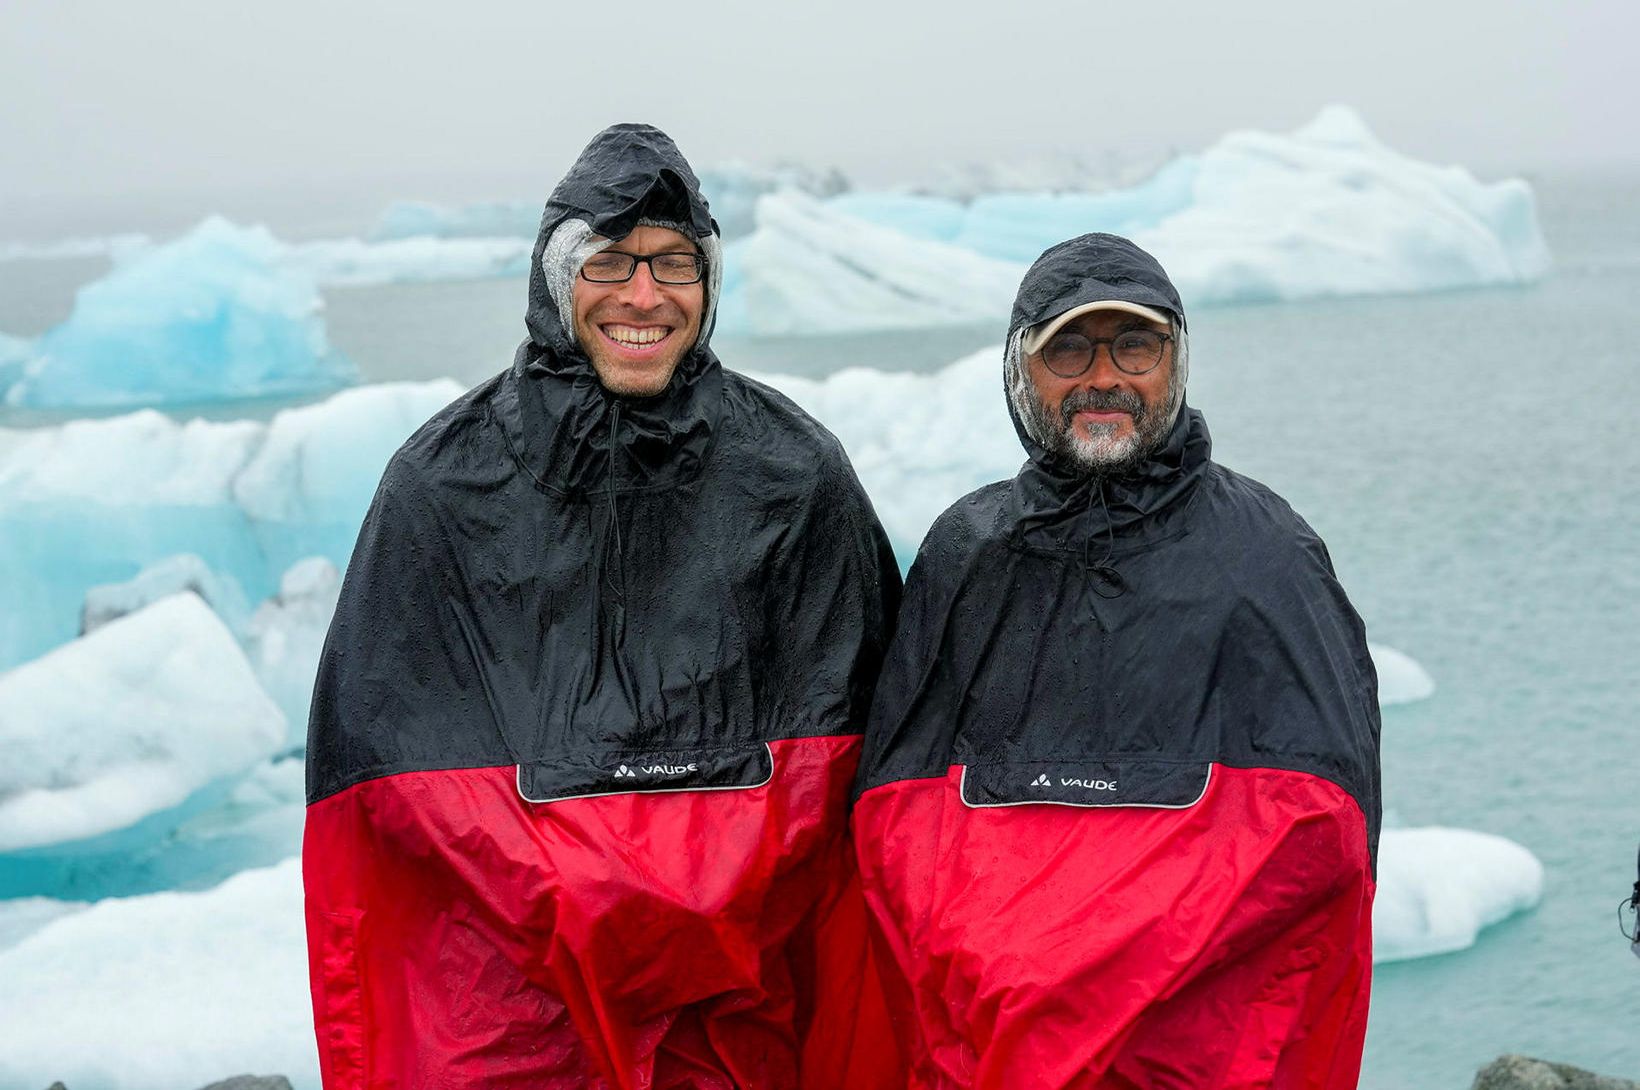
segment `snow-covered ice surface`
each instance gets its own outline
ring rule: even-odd
[[[1379,851],[1378,885],[1374,907],[1374,961],[1384,962],[1431,956],[1464,949],[1474,944],[1481,929],[1536,906],[1542,896],[1544,876],[1542,864],[1527,848],[1502,837],[1465,829],[1426,827],[1383,830]]]
[[[1410,656],[1394,648],[1369,642],[1368,647],[1378,675],[1378,695],[1380,706],[1389,706],[1415,702],[1430,697],[1436,689],[1434,680],[1422,666]]]
[[[145,566],[177,553],[194,553],[213,570],[233,577],[253,602],[275,593],[280,576],[296,561],[317,555],[345,565],[366,507],[388,457],[413,430],[463,391],[456,382],[392,383],[347,390],[321,403],[280,412],[270,421],[176,422],[152,411],[36,429],[0,454],[0,670],[34,656],[75,636],[87,587],[131,579]]]
[[[1189,306],[1525,283],[1542,276],[1550,264],[1531,188],[1519,179],[1483,184],[1462,168],[1433,166],[1399,154],[1381,144],[1352,110],[1332,106],[1291,134],[1233,131],[1199,154],[1179,157],[1136,186],[1099,193],[1011,193],[982,196],[967,204],[903,194],[847,194],[829,203],[782,191],[759,200],[757,230],[734,249],[719,330],[745,335],[857,331],[990,321],[1005,327],[1012,296],[1027,264],[1053,243],[1095,230],[1129,235],[1161,260]]]
[[[84,903],[36,896],[0,900],[0,952],[18,944],[26,937],[53,921],[83,910],[88,906]]]
[[[69,319],[34,341],[4,397],[7,405],[30,408],[101,407],[194,403],[236,398],[298,395],[338,388],[356,380],[353,364],[330,349],[321,316],[322,304],[314,279],[285,261],[285,248],[265,228],[243,228],[213,216],[178,240],[126,253],[107,276],[80,289]]]
[[[246,649],[261,684],[282,708],[290,730],[289,742],[295,747],[305,744],[307,719],[317,667],[327,632],[339,598],[341,574],[336,564],[324,557],[313,557],[293,565],[282,577],[278,594],[259,605],[246,630]]]
[[[285,742],[286,729],[282,714],[262,690],[231,632],[197,595],[184,593],[165,598],[0,676],[0,740],[7,758],[0,766],[0,853],[78,840],[119,829],[180,803],[200,788],[266,760]]]
[[[81,614],[80,634],[87,634],[114,620],[132,613],[162,598],[185,591],[195,593],[221,618],[236,635],[243,632],[250,617],[250,609],[242,589],[233,577],[213,571],[198,555],[184,553],[162,559],[144,568],[130,580],[94,586],[87,590]]]
[[[0,1023],[5,1041],[0,1051],[0,1086],[34,1088],[59,1080],[75,1090],[178,1090],[206,1085],[236,1072],[282,1073],[300,1090],[317,1090],[319,1083],[309,995],[299,862],[292,859],[272,867],[246,871],[203,893],[168,892],[105,901],[47,924],[0,954]]]

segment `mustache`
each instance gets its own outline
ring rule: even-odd
[[[1062,400],[1060,410],[1063,425],[1069,427],[1075,413],[1081,411],[1123,411],[1132,415],[1135,425],[1143,421],[1146,411],[1145,403],[1135,392],[1114,390],[1101,391],[1083,389],[1067,393]]]

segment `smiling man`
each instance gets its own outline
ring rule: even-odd
[[[670,139],[650,126],[618,125],[595,138],[548,199],[531,269],[526,339],[510,368],[439,413],[392,458],[359,538],[321,664],[310,723],[305,878],[314,1007],[325,1087],[766,1088],[903,1085],[865,941],[865,910],[846,836],[846,808],[867,708],[900,592],[898,569],[869,503],[835,438],[776,392],[724,369],[708,346],[723,268],[718,232],[692,171]]]
[[[1015,477],[967,495],[936,520],[916,558],[869,722],[853,823],[872,916],[897,969],[890,992],[919,1089],[1355,1087],[1367,1015],[1373,866],[1380,818],[1376,681],[1362,630],[1317,535],[1271,490],[1214,462],[1204,417],[1184,404],[1189,358],[1184,306],[1160,264],[1127,239],[1095,233],[1050,248],[1026,273],[1013,309],[1003,367],[1015,427],[1030,458]]]

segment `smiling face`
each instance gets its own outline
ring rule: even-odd
[[[679,362],[695,343],[700,331],[704,308],[704,280],[685,285],[657,283],[648,264],[639,264],[629,280],[618,283],[594,283],[578,276],[574,282],[575,332],[603,385],[613,393],[631,396],[649,396],[663,392]],[[643,257],[666,253],[699,253],[698,247],[682,233],[664,227],[640,226],[608,249]]]
[[[1108,344],[1096,344],[1093,364],[1076,378],[1063,378],[1047,368],[1039,351],[1024,360],[1025,376],[1032,387],[1022,408],[1031,418],[1028,429],[1049,450],[1085,472],[1115,475],[1131,468],[1161,445],[1169,427],[1176,396],[1174,342],[1166,341],[1161,362],[1143,375],[1131,375],[1115,367]],[[1059,332],[1075,332],[1098,342],[1134,329],[1149,329],[1162,334],[1170,333],[1169,326],[1121,311],[1101,310],[1077,316]]]

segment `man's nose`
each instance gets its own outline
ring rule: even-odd
[[[640,263],[634,270],[632,277],[625,284],[620,301],[635,308],[647,310],[656,307],[662,300],[648,263]]]
[[[1094,344],[1092,363],[1082,377],[1084,384],[1096,389],[1104,390],[1113,389],[1122,384],[1128,376],[1116,366],[1111,346],[1104,343]]]

